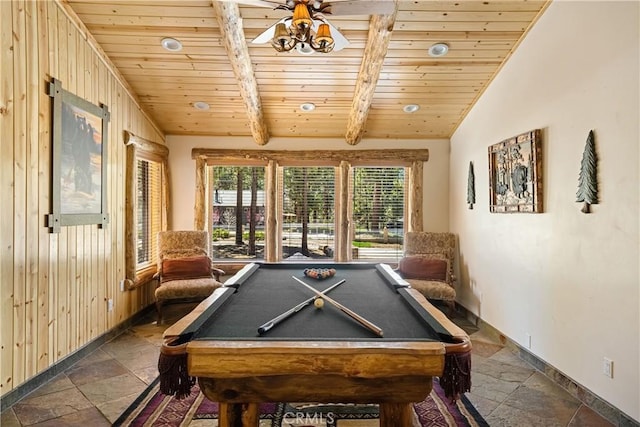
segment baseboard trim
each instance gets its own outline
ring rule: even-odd
[[[639,427],[640,423],[622,411],[598,396],[531,352],[514,341],[500,331],[471,312],[464,307],[456,303],[456,307],[459,314],[461,314],[486,334],[495,339],[514,351],[522,359],[531,364],[534,368],[571,394],[574,397],[612,423],[617,426],[624,427]]]
[[[152,310],[154,310],[154,306],[150,305],[123,322],[83,346],[71,354],[67,356],[12,390],[0,398],[0,412],[4,412],[20,400],[55,377],[68,369],[80,360],[96,350],[104,344],[112,340],[124,332],[133,325],[138,322]]]

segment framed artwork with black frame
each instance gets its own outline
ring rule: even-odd
[[[490,146],[488,151],[489,159],[490,201],[490,212],[501,213],[539,213],[543,211],[542,184],[542,169],[541,131],[536,129],[505,140]]]
[[[49,95],[52,99],[52,213],[48,215],[47,225],[52,233],[60,232],[60,226],[96,224],[103,228],[109,221],[107,210],[107,158],[108,124],[110,116],[107,106],[103,105],[97,106],[63,89],[60,81],[53,78],[49,85]]]

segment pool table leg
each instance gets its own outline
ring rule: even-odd
[[[415,425],[414,423],[415,419],[413,409],[411,403],[382,403],[379,405],[380,415],[380,427],[411,427]]]
[[[219,427],[257,427],[259,424],[259,404],[255,403],[219,403]]]

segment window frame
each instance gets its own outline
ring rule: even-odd
[[[138,268],[137,255],[137,241],[136,237],[137,223],[137,178],[138,160],[144,160],[156,162],[161,165],[161,213],[161,230],[166,230],[170,228],[169,221],[170,196],[169,189],[169,170],[168,163],[169,149],[165,146],[145,139],[125,131],[124,142],[126,146],[125,215],[125,289],[130,290],[143,285],[151,281],[156,272],[156,262],[152,260],[145,268]]]
[[[351,190],[350,182],[353,166],[390,166],[407,168],[407,196],[404,201],[407,220],[406,231],[423,231],[422,199],[423,177],[423,163],[429,160],[429,149],[357,150],[242,150],[194,148],[191,156],[196,162],[196,196],[194,222],[194,229],[204,230],[207,216],[206,165],[245,164],[254,164],[267,165],[265,183],[267,212],[265,234],[265,262],[282,262],[278,248],[280,240],[279,228],[281,210],[278,206],[278,168],[284,166],[336,166],[336,241],[335,262],[351,261],[350,229],[352,225],[350,207]]]

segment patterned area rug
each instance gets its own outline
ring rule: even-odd
[[[159,392],[159,383],[156,379],[115,422],[114,426],[159,426],[174,427],[217,426],[218,404],[205,398],[196,385],[193,389],[191,395],[185,399],[179,400]],[[373,427],[378,425],[378,405],[275,403],[261,404],[260,427]],[[424,401],[413,405],[416,419],[422,427],[482,427],[489,426],[465,396],[457,401],[453,403],[445,397],[437,379],[434,379],[433,390]]]

